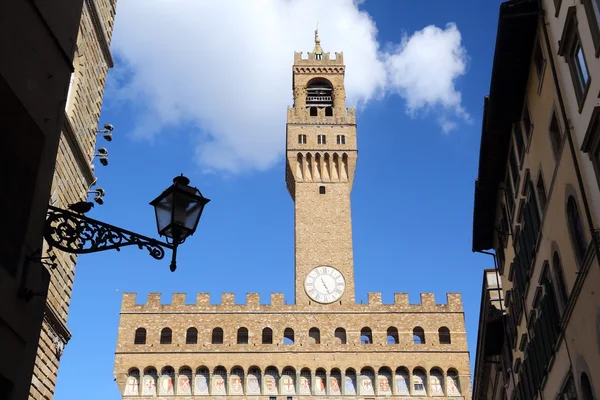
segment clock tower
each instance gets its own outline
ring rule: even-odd
[[[357,155],[355,109],[346,109],[344,80],[345,70],[342,53],[335,53],[335,59],[321,49],[318,31],[315,31],[315,50],[304,59],[301,52],[295,52],[293,70],[293,107],[288,108],[286,129],[287,143],[286,183],[295,207],[295,304],[349,304],[355,301],[350,197]]]

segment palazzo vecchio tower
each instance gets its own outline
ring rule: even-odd
[[[345,67],[342,53],[335,53],[335,58],[322,51],[318,34],[315,30],[315,48],[305,59],[300,51],[294,54],[293,77],[294,104],[287,112],[286,185],[294,202],[295,224],[295,304],[285,304],[282,293],[271,293],[271,304],[259,304],[259,293],[247,293],[245,304],[234,304],[234,293],[222,293],[221,304],[210,304],[209,294],[197,294],[196,304],[185,304],[185,294],[172,294],[171,304],[161,304],[161,293],[149,293],[146,304],[136,304],[136,293],[123,294],[115,366],[116,381],[124,399],[176,398],[181,399],[321,399],[339,397],[350,399],[449,397],[471,399],[471,379],[461,294],[448,293],[446,304],[436,304],[433,294],[421,294],[421,304],[409,304],[407,293],[395,293],[393,304],[382,304],[381,293],[368,293],[368,304],[355,304],[350,196],[357,159],[357,136],[355,110],[346,108],[344,83]]]

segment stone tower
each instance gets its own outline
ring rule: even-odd
[[[286,149],[287,153],[286,176],[287,186],[295,204],[295,299],[297,304],[310,304],[313,300],[323,304],[355,302],[353,260],[350,198],[357,156],[356,123],[354,109],[346,109],[344,80],[345,70],[342,53],[336,53],[335,59],[330,58],[329,53],[323,53],[317,31],[315,31],[315,49],[306,60],[302,58],[302,53],[294,53],[293,82],[294,106],[288,109]],[[330,266],[337,285],[341,288],[337,291],[324,287],[319,291],[320,278],[311,286],[311,270],[321,266]],[[342,279],[345,287],[341,293]]]
[[[234,293],[222,293],[220,304],[211,303],[210,294],[199,293],[191,305],[182,293],[173,294],[170,304],[164,304],[159,293],[150,293],[145,304],[137,304],[135,293],[124,293],[122,304],[114,370],[117,383],[124,399],[199,398],[271,400],[344,398],[350,399],[451,397],[470,400],[470,371],[461,294],[447,294],[446,304],[436,304],[433,294],[421,294],[421,304],[410,304],[406,293],[395,293],[393,304],[384,304],[380,293],[369,293],[367,305],[355,303],[350,207],[350,197],[357,154],[355,112],[345,108],[344,67],[341,52],[333,59],[323,52],[315,34],[315,50],[305,57],[295,52],[293,71],[294,106],[288,109],[286,183],[294,202],[295,216],[295,304],[287,304],[282,293],[272,293],[270,304],[261,304],[259,293],[247,293],[244,305],[236,303]]]

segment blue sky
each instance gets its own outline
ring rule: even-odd
[[[149,292],[163,292],[168,302],[172,292],[186,292],[191,303],[198,292],[211,292],[213,302],[218,302],[222,292],[235,292],[237,302],[244,302],[246,292],[260,292],[262,302],[269,302],[270,292],[283,292],[288,303],[293,301],[293,204],[284,184],[285,107],[292,104],[291,71],[294,51],[312,51],[314,23],[318,18],[324,51],[344,51],[347,66],[348,102],[357,104],[359,156],[352,197],[356,298],[366,302],[368,292],[382,292],[384,302],[392,302],[394,292],[408,292],[411,302],[418,302],[421,292],[434,292],[438,302],[445,302],[446,292],[462,292],[472,363],[474,358],[483,269],[493,267],[491,257],[471,253],[473,190],[477,169],[483,98],[488,92],[495,39],[499,1],[456,0],[384,1],[368,0],[356,5],[352,1],[332,0],[326,10],[315,0],[265,0],[262,8],[243,10],[247,2],[170,1],[167,13],[158,0],[145,3],[119,1],[112,50],[117,65],[109,74],[100,124],[114,123],[113,142],[98,142],[109,150],[109,166],[96,165],[97,186],[106,189],[105,205],[96,207],[89,216],[150,236],[157,236],[151,200],[170,184],[173,177],[183,172],[212,201],[206,208],[197,232],[180,248],[177,273],[169,272],[169,260],[157,261],[133,247],[79,257],[68,324],[73,336],[62,356],[55,399],[114,399],[121,398],[112,377],[122,292],[136,292],[141,303]],[[401,45],[403,36],[406,44],[421,36],[414,51],[447,44],[433,70],[424,67]],[[402,69],[389,60],[402,61]],[[416,71],[424,74],[405,79]],[[427,32],[434,35],[428,43]]]

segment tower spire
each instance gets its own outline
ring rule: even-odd
[[[314,32],[315,34],[315,46],[313,52],[314,53],[317,60],[321,60],[322,59],[323,51],[320,45],[320,39],[318,33],[318,22],[317,20],[316,27],[316,28]]]

